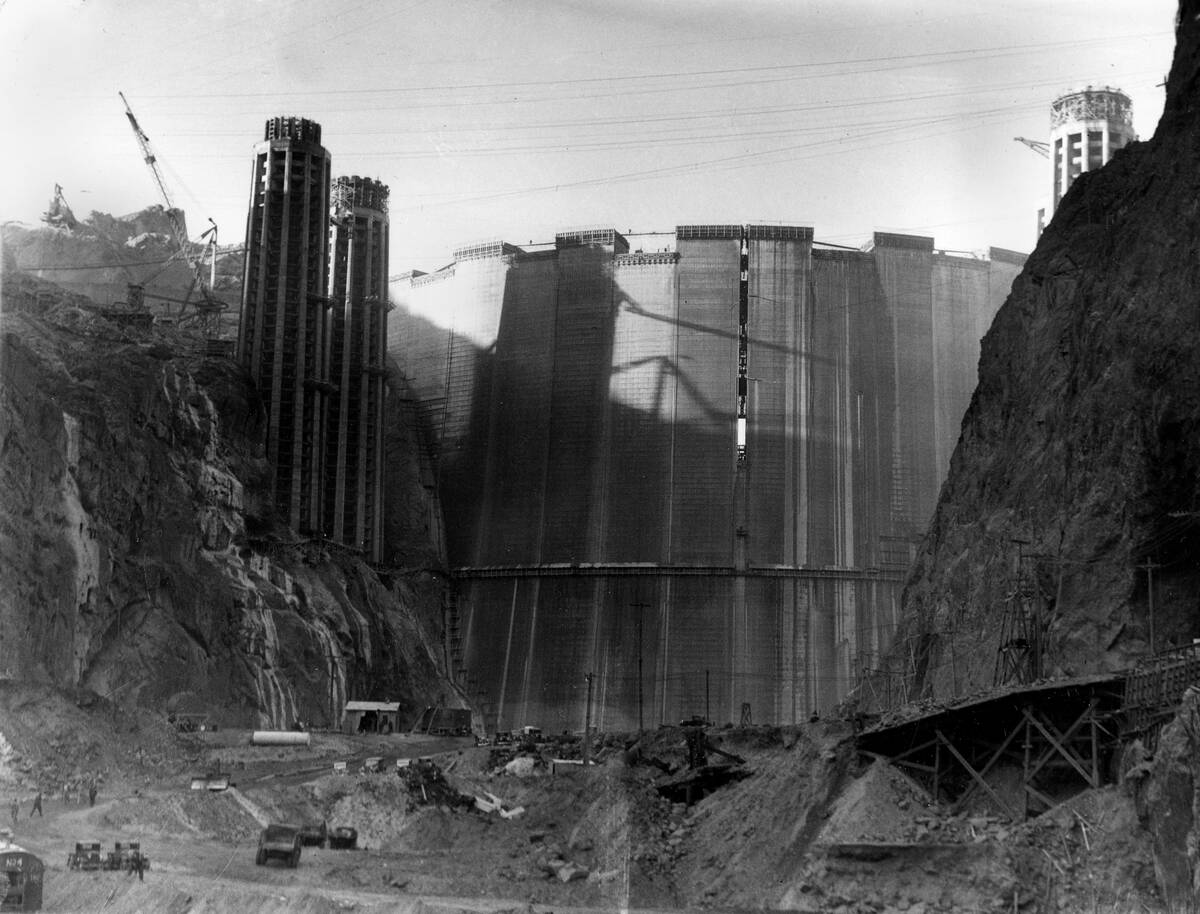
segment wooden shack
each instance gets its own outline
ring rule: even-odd
[[[347,701],[343,711],[341,728],[344,733],[374,733],[387,734],[399,732],[399,720],[400,706],[398,702],[358,701]]]

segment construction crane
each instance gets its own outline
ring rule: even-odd
[[[178,249],[171,259],[177,256],[184,258],[193,271],[192,284],[184,300],[178,317],[180,323],[195,322],[206,336],[215,336],[219,314],[227,308],[226,304],[213,298],[211,294],[211,287],[215,283],[216,225],[210,218],[211,227],[201,236],[202,240],[211,235],[210,283],[206,286],[202,276],[204,256],[190,257],[190,246],[184,225],[174,204],[158,165],[150,140],[138,122],[125,96],[119,91],[119,95],[124,105],[126,116],[131,126],[145,162],[149,168],[166,207],[166,214]],[[191,292],[198,284],[203,301],[192,304]],[[195,310],[194,315],[185,315],[190,303]]]
[[[1016,141],[1028,146],[1030,149],[1044,158],[1049,158],[1049,144],[1043,141],[1031,140],[1021,136],[1012,138]]]
[[[42,215],[42,221],[54,227],[61,227],[69,229],[75,228],[78,223],[71,209],[65,199],[61,185],[54,184],[54,196],[51,201],[46,212]]]
[[[166,212],[173,234],[181,252],[186,253],[188,242],[185,230],[157,164],[157,158],[153,152],[149,138],[140,126],[123,92],[118,93],[125,107],[125,112],[140,148],[145,162],[149,167],[161,195],[166,205]]]
[[[208,243],[206,249],[209,254],[210,275],[209,286],[210,290],[215,287],[215,263],[218,246],[218,226],[209,216],[208,220],[210,227],[199,236],[202,242],[208,239]]]

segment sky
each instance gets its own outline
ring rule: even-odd
[[[78,217],[95,210],[122,215],[162,201],[123,112],[122,90],[154,149],[173,202],[184,209],[193,240],[214,220],[223,245],[243,241],[253,148],[272,115],[303,116],[320,122],[335,174],[375,177],[391,187],[391,273],[440,268],[459,246],[494,239],[523,244],[552,241],[556,232],[599,225],[632,234],[671,232],[676,224],[757,222],[812,225],[819,241],[859,246],[877,229],[932,235],[939,249],[977,251],[994,245],[1028,252],[1050,182],[1048,162],[1012,138],[1047,139],[1052,98],[1088,85],[1120,87],[1132,98],[1137,134],[1148,139],[1157,125],[1173,48],[1174,0],[999,0],[985,5],[936,0],[202,0],[0,0],[0,219],[36,223],[58,183]],[[647,250],[671,238],[639,238]]]

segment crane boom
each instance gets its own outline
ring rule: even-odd
[[[1045,158],[1049,158],[1049,144],[1043,141],[1031,140],[1021,136],[1013,137],[1014,140],[1027,146],[1036,153]]]
[[[141,128],[123,93],[119,91],[118,93],[125,107],[125,112],[137,140],[145,162],[149,167],[166,206],[166,213],[176,240],[182,254],[186,257],[188,241],[184,227],[177,215],[178,211],[174,205],[159,168],[149,138]]]
[[[220,313],[228,306],[212,296],[210,290],[215,283],[216,229],[215,224],[202,235],[202,239],[211,234],[212,261],[210,265],[210,277],[207,287],[203,277],[203,254],[193,257],[184,225],[174,204],[158,165],[150,140],[139,124],[123,92],[118,91],[125,108],[125,113],[133,131],[145,162],[150,169],[166,207],[166,214],[179,251],[171,257],[180,256],[193,270],[192,282],[186,297],[182,302],[181,315],[191,305],[195,310],[194,316],[202,330],[212,336],[218,331],[216,325]],[[203,302],[191,304],[191,290],[198,286]]]

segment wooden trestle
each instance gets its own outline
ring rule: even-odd
[[[1129,672],[1126,682],[1124,700],[1125,716],[1123,721],[1126,738],[1139,737],[1147,749],[1155,749],[1161,728],[1177,711],[1183,693],[1189,686],[1200,682],[1200,644],[1192,644],[1181,647],[1168,649],[1143,660]]]
[[[1011,688],[951,707],[938,708],[898,722],[886,721],[859,734],[859,750],[884,758],[921,782],[936,800],[956,813],[981,796],[999,814],[1017,821],[1044,812],[1089,787],[1098,787],[1109,779],[1110,760],[1118,746],[1124,674],[1085,677]],[[1020,776],[1021,792],[999,789],[1001,769],[1009,780]]]

